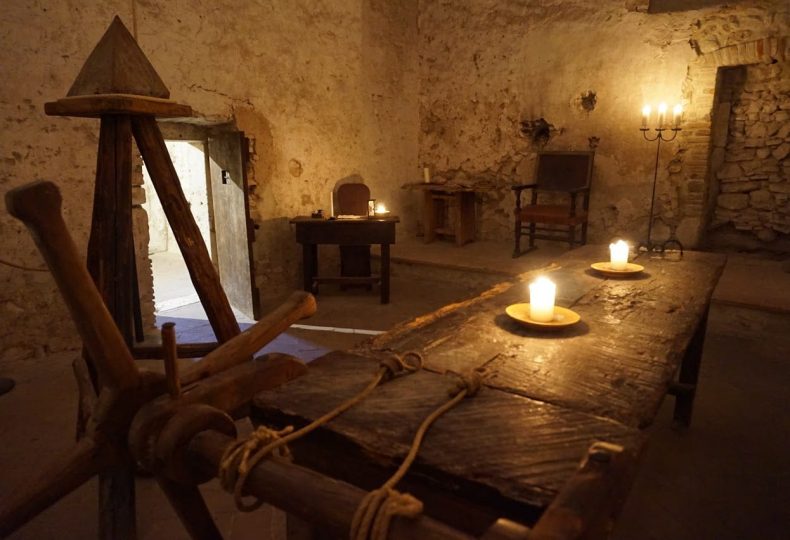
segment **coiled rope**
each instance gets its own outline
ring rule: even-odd
[[[290,442],[306,435],[335,418],[363,400],[380,384],[398,376],[417,372],[422,368],[423,358],[418,352],[410,351],[400,356],[394,355],[380,361],[380,368],[369,384],[361,392],[299,430],[294,431],[293,426],[289,426],[282,430],[273,430],[265,426],[260,426],[245,440],[237,441],[226,449],[220,462],[219,477],[221,484],[226,491],[232,492],[238,509],[247,512],[255,510],[264,503],[259,497],[248,503],[243,500],[246,481],[251,471],[257,464],[271,455],[284,459],[290,459],[290,452],[286,445]]]
[[[417,517],[423,510],[423,503],[410,494],[399,492],[393,488],[405,475],[415,459],[427,431],[434,422],[466,397],[474,396],[480,390],[484,371],[470,371],[463,373],[448,372],[459,377],[459,380],[449,393],[452,398],[433,411],[422,423],[416,433],[407,456],[393,476],[379,488],[368,493],[363,499],[356,511],[351,525],[350,540],[387,540],[390,522],[395,515],[412,518]]]

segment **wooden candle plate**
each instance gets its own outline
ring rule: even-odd
[[[637,274],[643,271],[644,267],[641,265],[633,263],[626,263],[626,267],[622,270],[618,270],[611,267],[611,263],[607,261],[608,262],[598,262],[591,264],[591,268],[603,274],[616,277]]]
[[[507,315],[513,319],[521,323],[531,327],[546,329],[557,329],[569,326],[575,324],[580,321],[580,315],[569,309],[557,306],[554,307],[554,320],[546,322],[535,321],[529,317],[530,311],[530,303],[520,303],[507,306],[505,310]]]

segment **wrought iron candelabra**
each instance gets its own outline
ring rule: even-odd
[[[652,229],[654,218],[655,199],[661,142],[670,142],[674,140],[681,129],[679,126],[679,121],[676,121],[675,126],[671,128],[664,127],[661,120],[659,120],[659,127],[655,128],[656,135],[651,137],[647,134],[651,130],[646,126],[646,117],[640,130],[645,140],[649,142],[657,142],[650,210],[647,235],[646,240],[639,241],[638,250],[644,249],[649,252],[664,253],[669,245],[677,245],[681,255],[683,254],[683,246],[676,236],[676,230],[670,227],[670,235],[668,239],[660,243],[652,241]],[[671,130],[671,136],[664,134]]]

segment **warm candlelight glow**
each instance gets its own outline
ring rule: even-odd
[[[649,121],[650,115],[652,110],[650,105],[645,105],[642,109],[642,127],[644,128],[648,128]]]
[[[666,117],[667,107],[666,103],[661,102],[658,107],[658,127],[663,128],[665,123]]]
[[[682,104],[676,104],[673,109],[673,128],[679,128],[681,120],[682,112]]]
[[[375,210],[375,214],[378,215],[384,215],[389,213],[389,211],[383,203],[378,203],[376,206]]]
[[[431,179],[430,170],[427,166],[423,168],[424,182],[426,183],[430,183]]]
[[[547,278],[542,276],[535,281],[529,284],[530,298],[530,319],[539,322],[549,322],[553,320],[554,316],[554,306],[556,290],[556,285]]]
[[[623,270],[627,267],[629,252],[629,247],[627,243],[622,240],[618,240],[617,242],[609,245],[610,251],[610,265],[613,270]]]

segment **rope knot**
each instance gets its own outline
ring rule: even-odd
[[[401,492],[385,486],[370,492],[364,497],[356,511],[352,522],[350,540],[386,540],[388,536],[389,525],[393,517],[398,516],[410,518],[417,518],[423,512],[423,503],[410,494]]]
[[[423,366],[423,358],[421,354],[415,351],[408,351],[401,355],[394,354],[381,360],[379,365],[388,371],[385,376],[387,380],[391,379],[405,373],[412,373],[420,370]]]
[[[293,426],[288,426],[281,430],[275,430],[263,425],[257,428],[247,439],[238,441],[231,445],[226,449],[220,462],[219,475],[221,486],[227,491],[233,493],[238,508],[243,511],[251,511],[260,507],[262,501],[256,499],[252,504],[246,504],[241,500],[243,486],[250,471],[260,460],[268,456],[273,456],[290,460],[291,454],[283,438],[293,432]]]
[[[480,390],[485,372],[477,370],[470,370],[462,372],[447,371],[456,376],[458,379],[453,387],[448,392],[451,397],[455,396],[461,392],[466,390],[466,397],[474,396]]]

